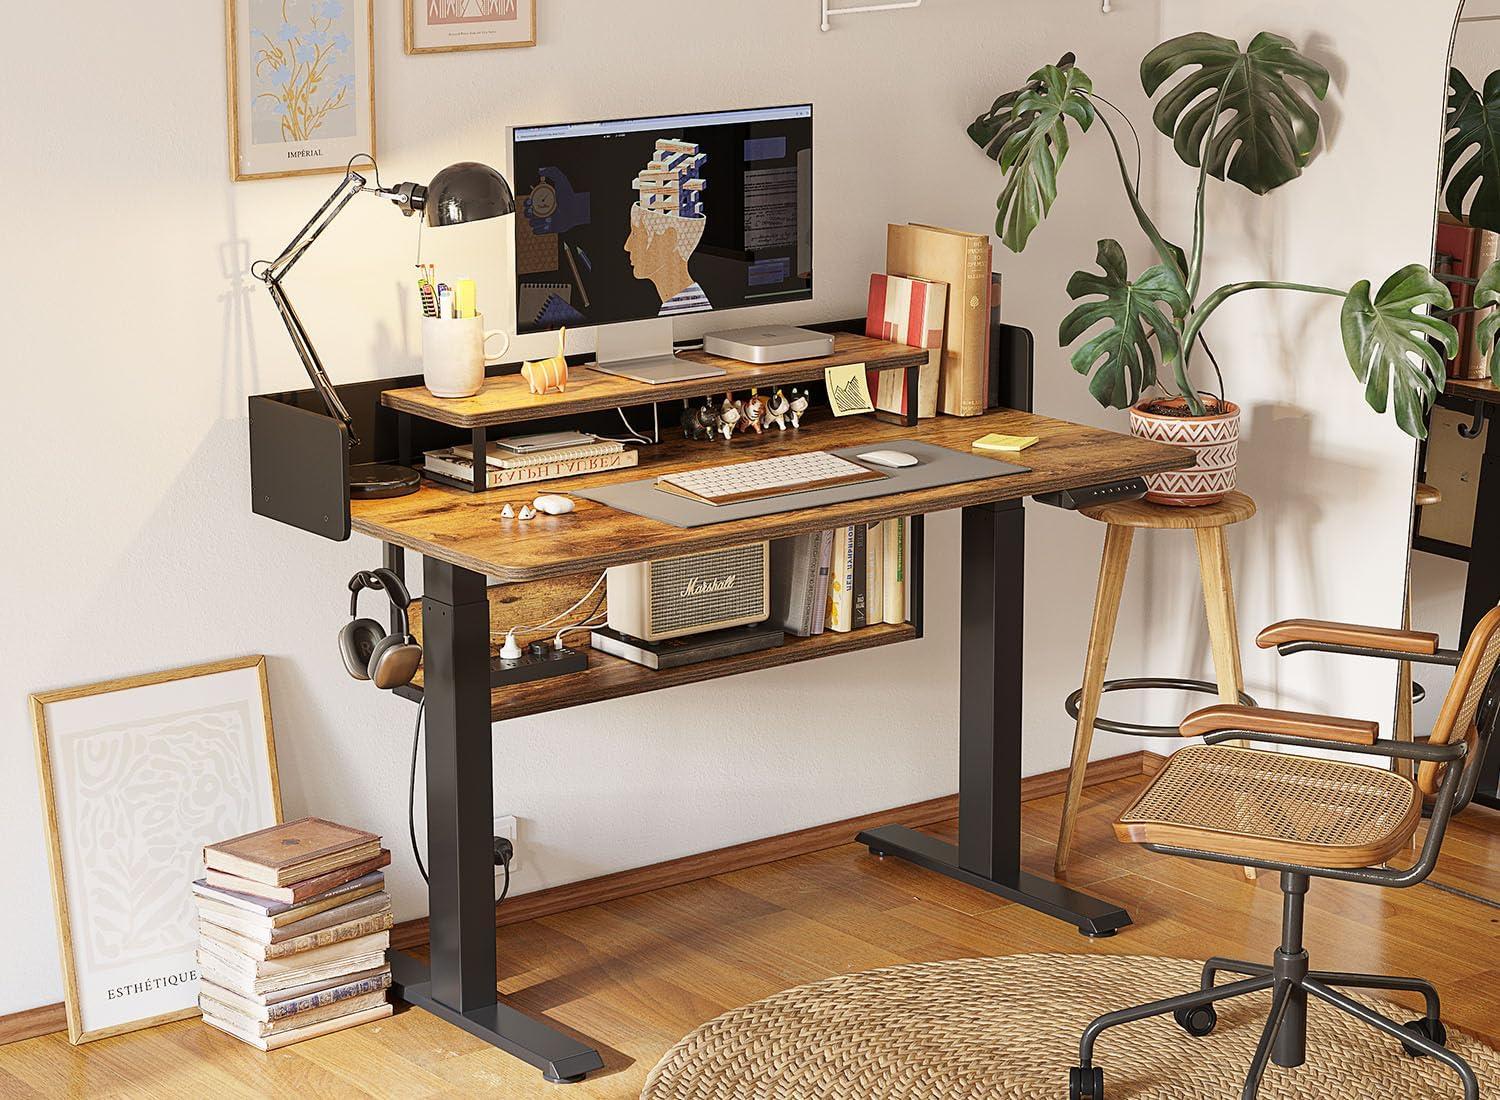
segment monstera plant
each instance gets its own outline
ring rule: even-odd
[[[1130,273],[1124,248],[1113,238],[1097,242],[1097,271],[1075,271],[1066,288],[1077,305],[1062,321],[1059,341],[1074,348],[1070,361],[1101,405],[1131,409],[1133,431],[1197,448],[1199,463],[1190,473],[1167,475],[1152,483],[1152,497],[1167,503],[1200,504],[1217,499],[1234,486],[1239,410],[1224,397],[1222,375],[1215,396],[1193,384],[1197,348],[1219,372],[1203,333],[1206,322],[1228,299],[1255,290],[1288,290],[1340,298],[1343,349],[1368,403],[1379,414],[1392,407],[1398,426],[1412,437],[1425,437],[1427,413],[1444,385],[1444,358],[1454,353],[1458,333],[1446,317],[1453,305],[1449,290],[1422,264],[1404,266],[1374,289],[1367,279],[1344,288],[1278,280],[1247,280],[1209,289],[1202,285],[1205,238],[1205,196],[1210,176],[1263,195],[1297,178],[1317,153],[1320,124],[1318,105],[1328,93],[1329,72],[1282,36],[1262,31],[1243,48],[1233,40],[1202,32],[1170,39],[1149,52],[1140,65],[1141,83],[1154,102],[1153,122],[1186,165],[1197,170],[1192,236],[1185,249],[1167,240],[1143,205],[1139,192],[1139,145],[1131,163],[1107,112],[1130,124],[1101,94],[1071,54],[1034,72],[1023,86],[1001,96],[967,128],[971,139],[999,164],[1005,183],[998,200],[997,233],[1007,247],[1019,254],[1053,205],[1072,135],[1101,125],[1112,143],[1124,192],[1157,261],[1137,274]],[[1499,263],[1481,281],[1474,302],[1500,301]],[[1482,170],[1488,184],[1500,198],[1500,158]],[[1492,341],[1500,320],[1491,321],[1488,336]],[[1500,157],[1492,143],[1486,155]]]

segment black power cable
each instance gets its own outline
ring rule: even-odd
[[[413,857],[424,881],[430,883],[429,875],[422,858],[415,830],[415,778],[425,704],[425,697],[419,705],[412,741],[412,751],[409,775],[408,819],[409,835]],[[497,903],[504,900],[508,894],[511,879],[510,864],[513,853],[513,847],[508,840],[497,845],[496,860],[504,871],[504,880],[501,893],[497,899]]]

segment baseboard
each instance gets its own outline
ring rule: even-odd
[[[958,800],[955,794],[834,822],[516,896],[497,906],[497,927],[677,885],[846,844],[860,831],[894,823],[918,828],[957,818]],[[1088,786],[1153,773],[1160,767],[1145,760],[1156,754],[1138,752],[1091,762],[1085,778]],[[1063,793],[1068,770],[1063,769],[1022,779],[1023,802]],[[403,950],[427,945],[429,934],[426,917],[395,925],[391,934],[391,946]]]
[[[0,1046],[11,1043],[56,1032],[65,1031],[67,1026],[65,1007],[61,1002],[18,1012],[0,1017]]]
[[[503,926],[823,850],[848,843],[858,831],[891,824],[919,827],[954,819],[957,815],[957,794],[937,798],[706,852],[515,896],[496,908],[496,926]],[[0,1017],[0,1045],[66,1030],[65,1008],[60,1002]],[[1144,750],[1090,763],[1085,779],[1086,787],[1135,776],[1157,774],[1167,757]],[[1022,801],[1062,794],[1066,784],[1066,768],[1022,779]],[[391,931],[391,947],[404,950],[427,945],[429,933],[426,917],[397,924]]]

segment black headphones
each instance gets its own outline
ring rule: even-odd
[[[359,680],[369,680],[381,689],[393,689],[410,683],[421,662],[422,650],[410,632],[408,614],[411,597],[401,578],[388,568],[357,572],[350,580],[350,622],[343,626],[338,637],[341,656],[350,675]],[[391,633],[376,620],[358,617],[358,595],[365,589],[383,590],[399,615],[399,632]]]

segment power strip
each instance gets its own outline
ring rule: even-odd
[[[530,643],[519,658],[509,659],[496,656],[491,659],[491,687],[499,687],[528,682],[584,671],[588,668],[587,652],[565,648],[558,651],[549,640]]]

